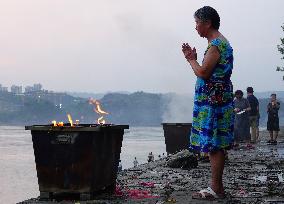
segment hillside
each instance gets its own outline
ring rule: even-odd
[[[128,124],[132,126],[159,126],[163,122],[172,122],[174,123],[191,122],[192,118],[192,107],[193,101],[192,96],[188,95],[168,94],[157,94],[141,92],[130,93],[132,94],[122,93],[110,93],[103,96],[100,100],[101,104],[101,108],[110,114],[104,116],[107,123],[122,124]],[[17,95],[7,92],[0,92],[0,125],[21,125],[44,124],[49,124],[53,120],[67,122],[67,114],[70,113],[74,121],[78,120],[82,123],[96,123],[99,116],[94,110],[94,105],[90,105],[87,98],[74,97],[65,93],[57,93],[41,92],[25,95]],[[267,119],[266,107],[269,101],[269,98],[260,98],[260,126],[265,127]],[[280,124],[284,125],[284,107],[281,107],[279,112],[280,120]],[[280,100],[282,105],[284,101]]]

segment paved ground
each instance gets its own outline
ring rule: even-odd
[[[280,135],[277,145],[269,145],[265,142],[268,140],[268,133],[265,131],[261,133],[261,141],[251,149],[244,146],[236,150],[229,151],[228,159],[225,165],[224,180],[224,184],[226,191],[226,198],[214,201],[211,203],[284,203],[284,134]],[[208,182],[210,175],[210,167],[208,162],[199,162],[198,167],[190,170],[174,169],[166,166],[168,157],[160,160],[139,166],[135,168],[122,171],[118,176],[118,193],[122,196],[110,196],[102,195],[91,201],[63,201],[59,203],[82,203],[80,204],[105,203],[147,203],[151,204],[174,203],[180,204],[191,203],[209,203],[205,201],[192,200],[191,196],[192,192],[197,191],[208,186]],[[32,204],[43,203],[45,204],[54,202],[39,201],[36,199],[21,203]]]

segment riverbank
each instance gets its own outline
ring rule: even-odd
[[[224,173],[224,186],[226,190],[226,198],[214,201],[211,203],[284,203],[284,133],[280,134],[277,145],[269,145],[265,142],[269,139],[267,131],[262,131],[260,135],[261,141],[253,148],[241,147],[238,149],[229,151],[228,160],[226,161]],[[167,167],[167,161],[170,157],[141,165],[136,168],[127,169],[118,174],[116,196],[99,195],[94,201],[82,201],[78,202],[72,201],[63,201],[60,203],[79,203],[83,204],[100,203],[131,203],[151,204],[174,203],[208,203],[208,201],[191,200],[192,193],[208,186],[208,181],[210,177],[210,167],[209,163],[200,161],[197,167],[189,170],[175,169]],[[54,202],[39,201],[36,199],[21,202],[21,204],[56,203]]]

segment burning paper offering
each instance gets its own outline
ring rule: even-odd
[[[64,125],[64,123],[62,122],[58,122],[55,120],[53,120],[52,123],[54,127],[58,127],[56,126],[63,127]],[[67,117],[71,127],[74,127],[73,121],[71,115],[69,114],[67,114]],[[79,125],[79,120],[76,120],[76,125]]]
[[[70,114],[67,115],[70,125],[71,126],[73,126],[73,123],[72,118]]]

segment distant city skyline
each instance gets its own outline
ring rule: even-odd
[[[10,92],[18,94],[22,93],[26,92],[24,93],[32,92],[41,91],[43,87],[40,83],[33,84],[31,87],[31,85],[25,86],[24,87],[19,85],[14,84],[9,87],[4,85],[0,83],[0,91],[5,92]]]
[[[59,91],[49,90],[44,87],[41,83],[37,83],[32,85],[25,86],[21,86],[14,84],[10,87],[4,86],[0,82],[0,93],[3,92],[9,92],[17,95],[34,94],[41,96],[52,94],[52,95],[61,94],[67,94],[75,97],[84,98],[90,98],[99,99],[103,98],[103,96],[110,93],[131,94],[135,93],[136,91],[130,92],[132,91],[114,91],[98,92],[94,92],[72,91]],[[257,98],[269,98],[271,94],[271,93],[275,93],[280,100],[284,100],[284,91],[257,91],[253,94],[255,94]],[[174,95],[177,97],[184,97],[188,99],[188,97],[193,97],[194,93],[178,93]],[[147,93],[160,94],[167,94],[172,95],[173,98],[175,98],[173,94],[175,92],[148,92],[142,91],[143,92]]]
[[[112,0],[98,1],[84,1],[84,3],[74,0],[63,0],[59,1],[51,0],[32,0],[22,1],[11,0],[0,2],[0,10],[1,14],[0,25],[2,29],[0,36],[0,66],[1,70],[0,83],[8,87],[17,84],[24,87],[39,82],[48,90],[60,91],[103,93],[107,92],[130,91],[128,92],[142,91],[154,93],[193,93],[196,78],[189,65],[185,60],[181,51],[181,43],[187,42],[196,47],[198,54],[198,61],[201,62],[207,45],[206,39],[201,39],[196,32],[193,14],[198,8],[207,5],[214,7],[219,12],[221,19],[220,31],[228,38],[234,49],[234,68],[232,78],[234,88],[244,90],[248,86],[253,86],[256,92],[267,91],[279,91],[284,90],[283,72],[276,72],[276,66],[283,66],[283,61],[277,47],[284,34],[281,28],[284,22],[284,15],[282,10],[284,6],[284,1],[274,0],[269,1],[223,0],[216,1],[212,0],[197,1],[191,0],[172,1],[168,0],[145,0],[141,1],[131,0],[122,0],[118,2]]]

